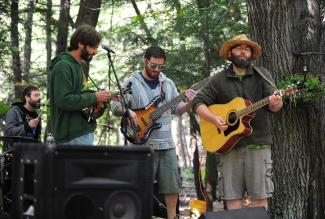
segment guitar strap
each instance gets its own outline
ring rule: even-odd
[[[163,80],[161,83],[160,81],[160,91],[161,89],[160,98],[162,102],[164,100],[166,95],[164,91],[163,85],[165,84]]]
[[[276,84],[275,86],[274,82],[269,79],[263,74],[261,69],[259,67],[252,65],[253,68],[261,75],[263,79],[267,81],[270,85],[277,89]]]

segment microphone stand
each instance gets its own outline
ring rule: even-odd
[[[128,117],[129,119],[133,133],[135,134],[134,136],[136,139],[137,142],[138,140],[135,133],[136,133],[135,130],[136,130],[134,122],[130,115],[130,112],[124,96],[123,91],[117,76],[113,63],[111,56],[111,51],[107,50],[106,49],[108,60],[109,70],[112,69],[116,82],[116,84],[120,93],[121,99],[122,109],[125,109],[126,116],[126,120]],[[122,129],[122,132],[124,136],[124,145],[127,145],[127,131],[125,130],[123,131]],[[127,121],[128,120],[124,121],[127,122]],[[127,126],[124,127],[127,128]]]

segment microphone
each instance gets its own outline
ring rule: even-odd
[[[102,48],[108,52],[109,54],[110,52],[114,54],[116,53],[106,45],[104,44],[102,44]]]

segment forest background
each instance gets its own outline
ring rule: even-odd
[[[1,0],[0,5],[0,78],[2,82],[0,96],[0,126],[2,132],[5,114],[11,103],[20,98],[23,87],[27,84],[37,85],[41,88],[42,102],[46,102],[48,94],[49,66],[51,59],[66,49],[68,40],[74,29],[84,22],[95,27],[102,33],[103,41],[117,54],[112,54],[113,62],[118,78],[122,83],[132,72],[143,69],[143,51],[150,45],[159,45],[167,51],[167,60],[164,72],[174,81],[180,92],[207,77],[216,69],[222,68],[225,63],[219,56],[218,51],[224,41],[240,33],[247,33],[262,45],[263,54],[256,64],[262,65],[271,71],[278,84],[286,84],[288,78],[314,76],[322,83],[325,71],[324,0],[285,0],[281,1],[271,0],[260,1],[246,0],[150,0],[145,1],[127,0]],[[275,196],[272,200],[272,212],[274,218],[324,218],[325,206],[325,163],[324,98],[321,94],[317,99],[300,103],[287,101],[283,110],[279,113],[270,117],[274,139],[273,153],[274,169]],[[198,173],[201,157],[206,154],[202,148],[196,116],[191,111],[180,117],[175,117],[173,127],[181,165],[193,169],[196,188],[202,181]],[[98,121],[98,127],[96,131],[97,143],[101,145],[122,145],[124,141],[119,131],[120,119],[115,117],[108,110]],[[115,91],[117,90],[113,73],[109,68],[106,53],[103,49],[94,58],[90,65],[88,74],[100,88]],[[216,183],[214,155],[207,155],[207,161],[211,169],[206,171],[205,188]],[[50,129],[47,124],[49,113],[43,115],[44,140]],[[198,188],[197,198],[203,198]],[[96,88],[89,82],[89,88]]]

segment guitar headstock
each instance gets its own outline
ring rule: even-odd
[[[288,96],[293,95],[300,91],[303,87],[303,83],[302,83],[299,81],[294,84],[287,86],[287,88],[283,90],[279,90],[279,95],[283,97],[284,96]]]

